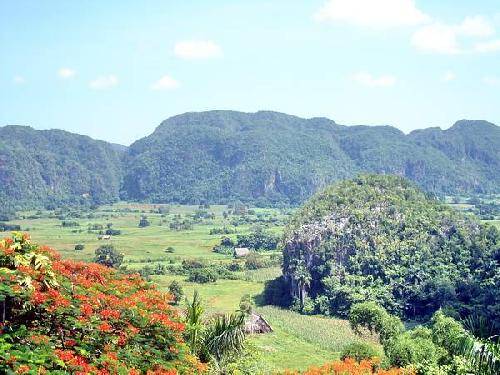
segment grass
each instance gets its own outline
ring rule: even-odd
[[[185,206],[179,205],[169,206],[170,212],[163,217],[157,213],[148,212],[162,205],[132,204],[119,203],[112,206],[103,206],[93,213],[94,218],[72,219],[67,220],[79,222],[80,227],[61,227],[61,221],[56,218],[26,219],[12,221],[11,223],[21,225],[23,231],[29,231],[35,241],[51,246],[58,250],[64,257],[81,260],[88,260],[93,258],[95,249],[104,243],[110,243],[124,253],[127,260],[133,260],[149,258],[156,259],[165,257],[165,249],[170,246],[175,248],[175,253],[167,256],[185,259],[190,258],[221,259],[227,259],[227,256],[213,253],[211,249],[220,241],[221,235],[209,235],[210,229],[215,227],[230,226],[231,215],[228,220],[223,218],[223,211],[227,210],[226,206],[218,205],[209,207],[208,211],[215,214],[215,220],[205,220],[194,225],[192,230],[176,231],[170,230],[169,224],[177,214],[184,217],[193,213],[197,210],[199,206]],[[92,224],[105,225],[112,222],[112,228],[123,231],[121,235],[112,237],[111,240],[97,240],[97,233],[87,233],[87,225]],[[228,236],[235,238],[237,234],[244,234],[250,231],[254,224],[246,224],[236,227],[237,233]],[[256,213],[284,218],[277,210],[269,209],[255,209]],[[146,215],[151,223],[149,227],[139,228],[138,224],[142,215]],[[267,224],[267,230],[281,234],[282,225]],[[74,251],[75,244],[83,244],[86,248],[81,251]],[[81,232],[72,232],[81,228]],[[143,212],[133,212],[139,210]]]
[[[263,286],[262,284],[255,282],[240,280],[219,280],[215,283],[199,284],[187,282],[185,276],[164,275],[166,276],[153,276],[152,279],[160,288],[166,290],[169,284],[174,280],[179,281],[187,298],[191,298],[195,289],[198,291],[202,297],[207,313],[210,314],[218,312],[228,313],[238,309],[241,297],[246,294],[256,295],[261,293]]]
[[[378,345],[375,337],[371,336],[358,337],[354,333],[346,320],[329,318],[320,316],[306,316],[290,311],[271,306],[259,307],[256,312],[264,316],[273,329],[273,333],[262,335],[252,335],[250,341],[262,351],[262,360],[276,370],[282,370],[285,363],[287,368],[304,369],[312,365],[318,365],[333,360],[338,359],[343,348],[350,343],[363,340]]]

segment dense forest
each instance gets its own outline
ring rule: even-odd
[[[285,232],[283,256],[283,276],[270,285],[267,291],[269,302],[287,304],[305,313],[319,313],[346,317],[354,304],[367,301],[377,302],[389,312],[408,320],[426,320],[439,309],[444,309],[449,314],[458,318],[475,317],[490,322],[495,333],[500,331],[500,234],[496,227],[480,223],[474,217],[466,216],[431,198],[404,178],[393,176],[365,175],[352,180],[343,181],[314,196],[297,212]]]
[[[210,111],[180,115],[167,119],[149,136],[139,140],[127,148],[58,130],[38,131],[28,127],[10,126],[0,128],[0,201],[3,212],[20,208],[57,205],[67,203],[96,204],[122,199],[156,202],[199,203],[225,203],[238,200],[259,205],[300,203],[331,182],[355,176],[361,172],[370,172],[401,175],[414,181],[425,190],[434,194],[497,193],[500,185],[500,128],[485,121],[459,121],[449,129],[430,128],[406,134],[391,126],[343,126],[325,118],[306,119],[275,112],[246,113],[230,111]]]
[[[88,137],[59,130],[35,130],[29,127],[19,126],[0,127],[0,206],[3,215],[21,208],[55,207],[63,205],[85,205],[100,204],[118,199],[122,170],[121,162],[123,147],[92,139]]]
[[[497,192],[500,181],[500,128],[485,121],[460,121],[446,131],[435,128],[412,132],[408,136],[391,126],[343,126],[325,118],[306,119],[275,112],[244,113],[229,111],[212,111],[199,113],[189,113],[173,117],[163,122],[153,134],[132,144],[127,153],[127,168],[123,188],[126,198],[167,202],[174,201],[183,203],[204,201],[215,202],[239,199],[256,203],[299,203],[333,181],[353,177],[363,171],[402,175],[414,181],[428,192],[443,194]]]

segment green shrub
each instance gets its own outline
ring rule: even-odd
[[[110,267],[119,268],[123,260],[124,255],[116,250],[113,245],[103,245],[95,250],[95,255],[94,262]]]
[[[381,358],[382,354],[380,350],[373,345],[366,342],[353,342],[343,348],[340,355],[341,359],[350,358],[354,359],[358,362],[362,361],[360,360],[375,358],[373,357]]]
[[[433,343],[430,337],[425,337],[422,331],[410,330],[394,338],[385,346],[385,353],[389,359],[391,365],[402,367],[410,365],[418,365],[423,368],[431,366],[437,366],[442,358],[446,356],[446,351]]]
[[[252,252],[246,256],[245,261],[245,268],[249,270],[254,270],[266,267],[266,263],[263,257],[258,254],[254,252]]]
[[[74,248],[75,250],[79,251],[84,250],[84,245],[82,244],[76,244]]]
[[[196,269],[192,269],[189,273],[188,281],[193,282],[200,283],[204,284],[202,283],[216,282],[217,280],[217,273],[213,270],[210,268],[202,268],[198,269],[194,268]]]
[[[146,216],[142,216],[138,225],[140,228],[144,228],[145,227],[150,226],[150,223]]]
[[[170,284],[168,288],[169,292],[173,297],[173,300],[174,304],[178,304],[182,298],[184,294],[182,287],[178,281],[174,280],[170,283]]]
[[[351,308],[349,316],[349,321],[352,328],[356,333],[359,333],[361,328],[365,328],[374,333],[378,333],[382,344],[397,336],[404,331],[404,326],[400,319],[391,315],[381,306],[374,302],[366,302],[362,303],[354,304]]]

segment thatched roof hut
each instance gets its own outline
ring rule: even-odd
[[[269,324],[261,315],[255,313],[251,313],[248,317],[245,323],[245,332],[248,334],[260,334],[274,332]]]

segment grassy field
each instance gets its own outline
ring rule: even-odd
[[[237,232],[226,236],[234,238],[239,234],[249,233],[256,224],[268,231],[280,235],[288,218],[287,213],[274,209],[255,209],[251,214],[243,215],[248,221],[235,226],[235,221],[241,221],[241,215],[230,215],[225,218],[223,212],[229,209],[225,206],[212,206],[205,210],[215,217],[198,221],[188,230],[172,230],[169,225],[176,217],[191,218],[199,210],[198,206],[168,205],[168,213],[161,214],[156,212],[163,205],[134,204],[120,203],[110,206],[104,206],[94,211],[85,213],[79,217],[66,217],[64,221],[77,222],[78,226],[63,227],[61,218],[50,217],[48,212],[38,213],[39,218],[33,218],[33,212],[22,213],[27,217],[9,223],[21,225],[22,230],[30,233],[34,241],[51,246],[66,258],[89,261],[93,259],[95,250],[99,245],[111,243],[124,254],[124,264],[129,269],[139,269],[145,266],[180,264],[184,259],[198,259],[218,263],[228,263],[233,261],[233,257],[212,252],[213,245],[219,244],[222,234],[210,235],[210,228],[232,227]],[[278,370],[289,368],[301,369],[338,358],[339,352],[346,344],[359,339],[352,332],[345,321],[312,316],[303,316],[294,312],[281,310],[275,307],[265,306],[257,309],[272,325],[274,332],[266,335],[252,335],[249,340],[259,352],[258,360],[262,361],[263,367]],[[151,280],[163,290],[174,280],[180,282],[187,298],[191,297],[195,289],[202,296],[208,315],[236,310],[243,295],[257,296],[262,292],[265,282],[280,275],[281,271],[279,265],[266,268],[234,272],[238,280],[219,279],[215,283],[199,284],[187,281],[187,276],[170,274],[151,276]],[[112,236],[110,240],[98,240],[98,231],[88,231],[89,226],[98,224],[105,229],[109,223],[113,229],[121,230],[121,235]],[[138,224],[142,216],[147,216],[151,225],[140,229]],[[76,244],[84,244],[84,250],[78,251],[74,249]],[[164,252],[167,247],[174,247],[174,253]],[[10,234],[0,232],[2,237]]]

